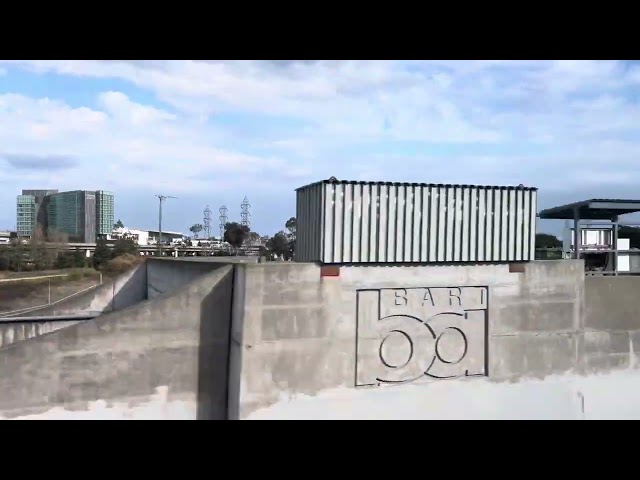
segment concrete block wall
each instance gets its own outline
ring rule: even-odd
[[[320,268],[312,264],[268,264],[237,267],[232,335],[230,401],[230,418],[578,418],[601,416],[615,399],[607,396],[592,375],[615,375],[628,366],[630,340],[640,323],[629,306],[619,312],[620,330],[612,330],[602,314],[611,308],[616,296],[586,297],[583,263],[578,261],[542,262],[529,262],[520,273],[506,265],[452,266],[390,266],[342,267],[339,277],[320,277]],[[625,380],[632,389],[640,388],[640,376]],[[607,279],[628,281],[632,291],[635,279]],[[634,303],[633,295],[625,300]]]
[[[228,349],[233,277],[233,267],[224,265],[215,271],[203,275],[185,286],[151,301],[144,301],[128,308],[104,315],[92,321],[80,323],[0,350],[0,418],[147,418],[168,419],[225,418],[227,410]]]
[[[634,367],[640,364],[640,277],[598,277],[590,276],[585,278],[585,286],[586,306],[584,321],[585,332],[584,339],[585,367],[587,372],[613,368],[625,368]]]
[[[305,418],[640,418],[640,375],[637,364],[640,300],[640,278],[585,278],[582,261],[532,262],[519,269],[503,265],[450,266],[377,266],[341,267],[339,277],[321,277],[321,269],[316,264],[223,262],[208,269],[195,261],[152,259],[151,277],[164,277],[153,298],[82,324],[77,324],[0,350],[0,418],[221,418],[244,419]],[[133,282],[133,291],[146,294],[146,283]]]
[[[146,298],[151,299],[158,297],[158,296],[189,284],[189,283],[202,275],[213,271],[225,265],[239,263],[257,263],[257,257],[199,257],[157,258],[149,257],[146,262]]]

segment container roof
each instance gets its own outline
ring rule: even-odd
[[[565,220],[574,219],[574,213],[577,209],[580,219],[589,220],[611,220],[613,217],[638,212],[640,212],[640,200],[608,199],[591,199],[542,210],[539,214],[540,219],[563,219]]]
[[[328,184],[355,185],[382,185],[386,186],[423,187],[454,188],[470,188],[489,189],[514,190],[537,191],[537,187],[527,187],[523,185],[513,186],[496,186],[469,184],[454,184],[432,183],[408,182],[371,181],[362,181],[340,180],[334,178],[316,182],[297,188],[296,191],[319,185]]]

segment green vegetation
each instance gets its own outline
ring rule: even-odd
[[[197,239],[198,238],[198,234],[204,229],[203,225],[198,223],[199,224],[194,224],[189,230],[193,233],[195,238]]]
[[[562,248],[562,241],[555,236],[550,234],[542,233],[537,233],[535,237],[535,248],[537,249]]]
[[[275,255],[279,257],[281,256],[286,260],[292,259],[294,255],[296,243],[296,230],[297,222],[295,217],[291,217],[285,224],[285,229],[289,232],[282,231],[278,232],[272,237],[267,240],[266,245],[266,249],[261,250],[261,256],[266,256]]]
[[[235,222],[230,222],[225,225],[224,240],[236,249],[243,245],[244,241],[248,238],[250,233],[250,229],[246,225],[242,225]]]
[[[128,262],[131,263],[131,257],[135,257],[139,261],[138,247],[132,240],[124,239],[116,241],[113,246],[109,246],[104,239],[98,240],[94,256],[90,259],[86,257],[84,251],[78,249],[71,251],[65,249],[62,243],[49,243],[33,238],[28,244],[15,244],[0,247],[0,272],[39,272],[53,270],[80,269],[91,267],[96,270],[114,270],[108,265],[112,260],[125,255],[129,256]]]

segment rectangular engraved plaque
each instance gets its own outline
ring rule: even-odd
[[[355,387],[391,384],[404,384],[421,380],[434,380],[487,375],[488,294],[488,286],[460,286],[456,287],[443,287],[366,289],[357,291],[356,340],[356,362]]]

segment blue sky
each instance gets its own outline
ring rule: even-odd
[[[179,197],[166,203],[164,229],[187,231],[192,224],[202,222],[203,210],[209,204],[216,218],[220,205],[228,206],[230,219],[238,221],[242,199],[247,195],[252,205],[252,228],[262,234],[275,234],[295,212],[295,187],[333,176],[341,179],[490,184],[523,184],[540,188],[540,208],[591,197],[639,197],[640,165],[640,66],[634,62],[596,61],[18,61],[2,61],[0,73],[0,229],[15,226],[15,197],[22,188],[106,189],[116,193],[116,216],[130,227],[153,228],[157,227],[157,193]],[[557,230],[561,225],[541,224],[542,230]]]

